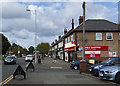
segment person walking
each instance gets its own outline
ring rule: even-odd
[[[53,59],[53,63],[57,62],[56,61],[56,54],[54,52]]]

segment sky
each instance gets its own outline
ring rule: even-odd
[[[37,35],[37,44],[41,43],[42,42],[48,42],[51,44],[56,38],[57,40],[59,35],[63,35],[64,33],[64,28],[67,28],[65,29],[70,30],[72,26],[71,27],[71,23],[72,19],[74,19],[75,25],[75,27],[77,27],[79,23],[78,20],[80,18],[78,17],[83,15],[82,2],[81,2],[74,0],[67,0],[61,1],[63,0],[55,1],[53,2],[49,0],[45,2],[43,2],[40,0],[33,0],[33,2],[32,2],[25,0],[26,1],[20,0],[9,0],[5,0],[1,2],[0,3],[0,32],[4,34],[8,39],[10,42],[11,43],[15,43],[20,45],[25,48],[29,48],[31,46],[35,46],[35,11],[36,9],[36,13],[37,31],[36,29]],[[115,23],[118,23],[118,1],[120,0],[112,0],[105,2],[105,0],[86,0],[90,2],[86,2],[86,20],[89,19],[105,19]],[[30,11],[26,11],[27,9],[32,10]]]

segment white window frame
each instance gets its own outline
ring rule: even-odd
[[[102,40],[102,33],[96,33],[96,40]],[[99,38],[98,36],[99,34]]]
[[[73,41],[73,35],[71,35],[71,41]]]
[[[106,33],[106,40],[113,40],[113,33]],[[112,39],[107,39],[108,34],[111,34],[112,35]]]

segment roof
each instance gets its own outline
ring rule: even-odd
[[[94,31],[92,32],[97,31],[112,31],[110,32],[115,31],[120,31],[118,28],[118,24],[110,22],[110,21],[103,19],[89,19],[85,21],[85,31]],[[75,30],[76,31],[82,31],[83,27],[83,22],[82,24],[78,26]]]

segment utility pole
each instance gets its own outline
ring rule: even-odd
[[[37,34],[37,10],[36,9],[34,10],[35,14],[34,12],[35,16],[35,63],[37,63],[37,54],[36,49],[37,37],[36,38]],[[30,10],[25,10],[28,11],[32,11]]]
[[[82,6],[83,8],[83,49],[82,56],[83,54],[82,58],[83,56],[82,60],[85,60],[85,3],[84,1]]]

